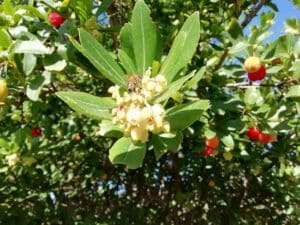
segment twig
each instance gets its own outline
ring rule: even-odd
[[[246,27],[257,14],[260,9],[266,4],[267,0],[261,0],[257,5],[250,9],[250,11],[246,16],[245,20],[244,20],[241,25],[244,29]]]
[[[268,87],[266,88],[274,87],[281,88],[281,87],[291,83],[295,83],[296,84],[300,83],[300,80],[285,80],[280,82],[272,84],[252,84],[247,82],[237,83],[230,83],[225,85],[225,87],[234,88],[240,88],[257,87]]]
[[[245,20],[241,23],[242,28],[245,28],[252,20],[257,14],[259,10],[263,7],[267,0],[261,0],[259,3],[252,8],[251,7],[250,11],[246,16]],[[225,48],[223,54],[221,56],[219,61],[217,65],[215,66],[214,71],[217,71],[223,64],[228,54],[228,48],[232,46],[232,43],[231,43],[226,47]]]

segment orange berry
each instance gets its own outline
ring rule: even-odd
[[[210,139],[206,139],[205,143],[206,145],[207,146],[213,148],[214,148],[218,147],[219,143],[219,139],[218,136],[214,136],[214,137]]]

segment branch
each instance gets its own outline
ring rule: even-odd
[[[260,9],[266,4],[267,0],[261,0],[257,5],[250,9],[249,13],[246,14],[246,18],[245,19],[242,23],[241,25],[244,29],[246,27],[257,14]]]
[[[225,87],[234,88],[240,88],[257,87],[265,87],[270,88],[274,87],[281,88],[286,85],[292,83],[296,84],[300,83],[300,80],[285,80],[278,83],[270,84],[252,84],[247,82],[239,83],[230,83],[225,85]]]
[[[250,11],[246,16],[245,20],[241,23],[242,28],[245,28],[252,20],[257,14],[259,10],[263,7],[267,0],[261,0],[259,3],[252,8],[251,7]],[[220,59],[217,65],[215,66],[214,71],[217,71],[223,64],[228,54],[228,47],[231,47],[232,45],[232,43],[231,43],[226,47],[225,47],[224,51],[220,58]]]

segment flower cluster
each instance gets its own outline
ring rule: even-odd
[[[122,93],[121,88],[117,85],[110,87],[108,91],[111,93],[113,98],[116,99],[117,105],[112,111],[113,123],[118,125],[123,131],[125,137],[131,137],[133,142],[140,141],[144,143],[148,140],[149,132],[155,133],[166,132],[170,132],[170,127],[169,122],[163,120],[165,111],[161,104],[151,104],[154,97],[162,93],[166,89],[167,85],[166,79],[161,75],[151,78],[148,76],[143,77],[142,79],[136,75],[132,75],[137,77],[128,82],[128,90]]]
[[[15,153],[8,155],[5,157],[7,161],[8,165],[8,166],[12,167],[12,166],[16,165],[19,160],[19,155]]]

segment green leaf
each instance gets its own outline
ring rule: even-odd
[[[285,32],[288,33],[293,34],[291,35],[299,34],[300,30],[300,25],[299,20],[296,19],[296,18],[286,19],[284,26],[285,24]]]
[[[5,148],[3,149],[9,150],[10,148],[9,142],[3,138],[0,138],[0,148]]]
[[[176,153],[179,150],[180,146],[181,143],[183,139],[183,135],[182,132],[177,132],[176,134],[167,136],[166,134],[156,135],[153,136],[152,141],[154,147],[154,151],[156,159],[157,160],[159,160],[161,156],[168,152],[169,151]]]
[[[50,56],[45,56],[43,59],[44,68],[49,71],[62,71],[67,65],[66,60],[62,59],[59,55],[48,55]]]
[[[112,4],[113,0],[102,0],[101,3],[100,7],[98,9],[96,14],[99,15],[107,10],[111,4]]]
[[[180,90],[180,89],[187,80],[194,76],[195,72],[195,70],[188,75],[184,76],[170,84],[169,86],[168,84],[167,90],[155,99],[155,102],[160,102],[165,101],[172,97],[176,92]]]
[[[264,32],[257,37],[256,41],[257,45],[258,43],[262,43],[265,39],[272,35],[274,33],[271,31],[267,31],[265,32]]]
[[[293,78],[296,79],[300,79],[300,59],[296,59],[298,60],[295,60],[292,64],[291,70],[293,71]]]
[[[4,30],[0,30],[0,49],[6,49],[10,47],[11,43],[12,43],[11,38],[8,33]]]
[[[291,87],[286,95],[286,98],[300,98],[300,85],[296,85]]]
[[[132,37],[133,47],[138,74],[142,74],[151,66],[153,61],[156,54],[157,44],[157,37],[156,28],[150,17],[150,11],[146,4],[145,4],[143,0],[138,0],[133,10],[132,17]]]
[[[54,49],[46,47],[41,41],[37,40],[32,40],[28,41],[17,41],[15,46],[14,51],[16,53],[21,53],[38,54],[42,55],[47,54],[52,54]]]
[[[169,83],[171,83],[179,72],[181,70],[186,67],[189,62],[193,56],[196,50],[200,36],[200,30],[199,13],[195,12],[186,20],[181,29],[177,35],[173,43],[169,53],[163,63],[161,68],[160,73],[164,75]]]
[[[130,57],[128,56],[126,52],[120,49],[119,49],[118,53],[118,57],[120,61],[120,62],[124,68],[126,70],[127,74],[134,74],[138,71],[137,70],[135,66],[134,63]]]
[[[261,105],[263,103],[263,99],[262,97],[259,89],[255,87],[250,87],[248,88],[247,89],[244,97],[244,101],[246,105],[250,106],[257,105]]]
[[[242,51],[246,50],[246,48],[250,46],[250,44],[245,42],[238,42],[237,44],[233,45],[234,46],[230,48],[229,53],[230,54],[234,54],[239,52]]]
[[[13,25],[14,22],[12,16],[7,15],[1,12],[0,13],[0,28],[6,28],[12,25]]]
[[[23,70],[25,74],[26,75],[30,75],[33,71],[36,65],[37,59],[35,55],[26,53],[23,58],[22,62],[23,66]]]
[[[126,23],[122,28],[120,32],[120,44],[121,50],[125,52],[131,59],[134,65],[136,66],[135,57],[133,47],[133,43],[132,28],[132,24],[128,23]]]
[[[49,72],[45,71],[44,71],[42,75],[38,76],[33,80],[30,83],[27,87],[26,92],[27,97],[33,101],[37,101],[39,98],[39,96],[43,86],[49,84],[50,84],[51,80],[51,75]]]
[[[141,143],[134,144],[132,143],[130,138],[123,137],[116,141],[109,151],[109,158],[113,164],[122,164],[126,165],[129,169],[136,169],[142,165],[146,152],[146,145]]]
[[[12,5],[11,0],[4,0],[2,4],[2,8],[4,13],[11,16],[14,16],[15,12],[14,6]]]
[[[100,126],[100,130],[98,132],[99,135],[107,137],[117,137],[119,138],[123,136],[123,132],[122,131],[117,125],[113,124],[111,120],[102,120]]]
[[[103,75],[105,77],[111,81],[116,84],[121,85],[125,84],[124,73],[122,69],[113,58],[109,52],[99,43],[88,32],[82,29],[79,29],[79,32],[81,44],[80,46],[74,39],[70,37],[70,39],[73,45],[97,68]]]
[[[184,90],[188,90],[192,88],[197,85],[198,82],[203,78],[205,71],[205,69],[207,68],[203,67],[193,76],[193,78],[186,82],[183,87]]]
[[[300,0],[293,0],[294,4],[299,8],[300,8]]]
[[[229,25],[228,30],[229,34],[233,37],[232,38],[236,39],[240,36],[243,36],[243,30],[237,19],[233,17],[230,22]]]
[[[93,0],[87,0],[81,1],[78,0],[74,1],[70,1],[69,6],[74,9],[76,15],[79,19],[81,23],[85,22],[88,19],[92,12],[93,6]]]
[[[56,95],[78,113],[82,114],[88,117],[96,120],[111,119],[111,115],[110,110],[115,106],[115,102],[111,98],[107,97],[98,97],[82,92],[66,91],[62,91],[60,92],[56,92]]]
[[[166,111],[166,120],[170,122],[171,130],[173,131],[178,130],[182,130],[188,127],[193,123],[200,118],[201,114],[210,107],[209,102],[208,100],[198,100],[200,101],[196,101],[172,107]]]
[[[231,135],[227,135],[227,136],[222,137],[221,141],[223,142],[225,146],[231,150],[234,149],[234,141]]]
[[[45,20],[47,19],[46,16],[41,13],[40,12],[38,9],[32,6],[26,5],[17,5],[15,8],[16,10],[23,9],[31,13],[35,16],[41,19],[41,20]]]

